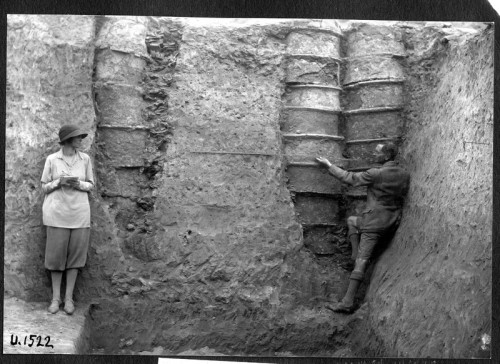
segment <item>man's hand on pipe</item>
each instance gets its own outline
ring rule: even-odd
[[[317,157],[315,160],[322,165],[328,168],[332,165],[327,158],[321,157]]]

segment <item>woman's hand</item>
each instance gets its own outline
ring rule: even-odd
[[[317,157],[315,160],[322,165],[328,168],[332,165],[328,160],[327,158],[321,157]]]
[[[65,186],[69,186],[69,182],[68,180],[59,178],[58,180],[59,180],[58,186],[61,187]]]
[[[60,179],[59,186],[72,187],[72,188],[76,189],[78,188],[80,183],[78,180],[64,179]]]
[[[80,181],[78,180],[67,180],[67,185],[75,189],[79,189],[78,188],[80,184]]]

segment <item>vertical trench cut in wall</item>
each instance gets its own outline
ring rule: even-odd
[[[393,27],[367,24],[355,24],[346,33],[346,56],[344,64],[344,70],[343,87],[345,91],[342,99],[346,145],[345,155],[349,157],[348,169],[354,172],[364,171],[373,167],[377,167],[373,158],[373,151],[377,144],[391,141],[398,144],[403,135],[404,122],[401,111],[404,105],[404,71],[398,60],[405,56],[404,47],[397,29]],[[347,187],[345,191],[348,208],[348,215],[360,215],[365,208],[366,194],[366,187]]]
[[[345,33],[314,28],[296,29],[287,36],[286,79],[286,91],[281,126],[287,169],[288,187],[292,196],[297,217],[304,229],[304,245],[318,257],[332,257],[337,268],[344,266],[349,259],[350,249],[345,238],[346,228],[345,220],[348,215],[361,215],[366,201],[366,187],[355,188],[343,185],[329,174],[314,161],[315,156],[324,156],[334,163],[355,172],[376,167],[372,155],[375,146],[386,141],[398,141],[402,136],[403,124],[400,112],[403,106],[403,70],[397,60],[405,55],[400,35],[388,27],[367,25],[350,27]],[[333,290],[339,297],[342,293],[342,287]]]
[[[172,128],[167,118],[168,104],[168,89],[172,83],[171,71],[175,68],[178,45],[175,33],[169,34],[161,32],[146,34],[148,30],[148,18],[139,18],[109,17],[104,19],[97,41],[95,82],[96,98],[99,119],[97,144],[98,150],[96,164],[100,182],[99,191],[113,212],[119,238],[123,251],[142,261],[158,260],[157,248],[149,236],[154,233],[154,226],[149,216],[154,207],[158,185],[158,181],[161,176],[167,147]]]
[[[286,171],[287,185],[293,201],[297,220],[302,225],[304,246],[312,255],[315,276],[310,282],[309,302],[337,300],[344,288],[342,282],[347,280],[347,272],[344,268],[350,254],[348,245],[345,238],[344,203],[341,184],[315,162],[316,157],[323,156],[335,163],[344,164],[342,153],[344,148],[344,138],[341,134],[340,122],[341,118],[341,45],[343,37],[339,26],[320,27],[295,27],[286,37],[287,48],[284,60],[285,78],[286,83],[281,118],[281,128]]]
[[[287,170],[288,186],[293,198],[297,217],[304,230],[304,243],[313,253],[321,255],[331,255],[345,250],[344,241],[337,238],[342,235],[341,185],[314,161],[315,156],[323,156],[338,162],[342,157],[343,137],[339,135],[340,99],[340,43],[342,36],[339,31],[317,28],[298,28],[289,33],[287,37],[286,72],[286,92],[284,96],[284,107],[281,126]]]

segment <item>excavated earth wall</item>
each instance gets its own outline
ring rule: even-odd
[[[39,181],[45,157],[58,149],[57,130],[65,123],[77,123],[90,130],[83,149],[93,157],[97,189],[91,194],[92,232],[88,264],[79,277],[75,296],[77,304],[90,303],[93,353],[297,355],[351,356],[374,352],[379,343],[385,354],[453,356],[472,354],[467,345],[488,330],[486,316],[477,310],[488,310],[491,230],[491,145],[477,143],[491,143],[491,100],[477,95],[492,93],[491,36],[415,27],[373,28],[389,40],[379,47],[388,53],[367,58],[362,48],[374,46],[362,31],[350,33],[347,66],[340,68],[342,54],[328,55],[343,49],[340,25],[336,21],[278,20],[212,22],[186,19],[135,17],[8,16],[5,265],[5,294],[29,301],[49,301],[51,283],[43,268],[45,231],[41,223],[42,196]],[[345,217],[363,206],[364,191],[343,189],[319,169],[308,164],[318,146],[327,145],[333,156],[341,159],[346,139],[400,137],[403,126],[396,116],[405,102],[404,117],[408,123],[401,158],[414,177],[403,223],[393,243],[374,272],[367,302],[353,317],[321,310],[321,303],[341,298],[350,272],[343,267],[350,254],[345,237]],[[446,287],[452,307],[436,306],[441,326],[429,329],[437,319],[422,308],[444,293],[438,287]],[[426,341],[426,333],[445,345],[444,355],[435,348],[415,346]],[[288,165],[290,155],[306,156],[297,166]],[[357,143],[349,147],[352,155],[366,153]],[[390,54],[401,56],[403,42],[409,55],[405,61]],[[378,127],[362,128],[375,115]],[[456,73],[463,77],[460,91],[456,90]],[[468,136],[473,143],[455,143],[456,139]],[[474,62],[474,52],[483,52],[482,62]],[[367,79],[377,78],[381,85],[363,84]],[[323,220],[324,216],[335,216],[334,226]],[[455,109],[453,124],[444,112]],[[423,301],[415,308],[414,297],[420,293]],[[401,274],[402,267],[413,267],[412,274]],[[350,342],[364,349],[352,353]],[[340,106],[355,113],[340,115]],[[372,341],[362,336],[364,332],[374,333]],[[430,142],[442,134],[443,144]],[[341,81],[351,85],[340,93]],[[352,166],[365,169],[364,160]],[[378,109],[369,115],[358,110]],[[447,314],[457,319],[444,323]],[[463,73],[450,72],[457,65]],[[379,133],[382,126],[392,133]],[[435,99],[431,90],[444,97]],[[303,123],[310,116],[315,123]],[[285,133],[304,134],[284,137]]]
[[[329,338],[336,325],[343,325],[330,314],[316,315],[313,304],[335,298],[345,271],[331,275],[330,261],[318,259],[303,246],[302,233],[283,174],[283,151],[279,122],[284,92],[286,37],[296,27],[318,27],[321,22],[287,21],[261,25],[195,25],[171,19],[135,17],[90,17],[78,18],[22,16],[9,18],[7,159],[6,180],[6,236],[5,287],[7,296],[16,296],[31,301],[47,301],[50,296],[50,281],[43,268],[45,231],[41,224],[42,195],[38,184],[45,157],[57,149],[57,129],[67,122],[80,124],[91,132],[84,150],[93,156],[97,184],[91,196],[92,230],[88,264],[79,277],[75,297],[77,304],[92,303],[92,345],[99,352],[131,353],[161,346],[167,354],[205,347],[236,354],[280,353],[290,348],[300,354],[332,353],[342,347]],[[68,98],[47,99],[46,108],[61,113],[45,116],[34,107],[55,92]],[[71,105],[73,90],[86,97]],[[28,91],[33,92],[25,106],[18,103]],[[67,47],[66,58],[52,59]],[[87,20],[72,33],[63,31]],[[79,51],[85,56],[83,62],[76,58]],[[28,28],[36,25],[47,33]],[[62,81],[74,81],[65,89]],[[34,79],[32,86],[23,80]]]
[[[362,345],[365,355],[454,358],[489,357],[489,346],[482,340],[491,334],[491,285],[493,118],[493,29],[476,32],[435,26],[424,28],[416,26],[405,28],[404,37],[409,57],[405,60],[407,102],[404,112],[407,130],[401,152],[401,161],[411,174],[411,185],[401,225],[392,243],[375,268],[367,295],[368,307],[367,319],[356,331],[358,345]]]
[[[43,194],[40,187],[40,180],[46,156],[59,149],[57,133],[60,127],[67,123],[77,123],[91,132],[83,144],[83,151],[93,154],[91,148],[94,142],[95,116],[92,89],[92,75],[94,63],[94,34],[95,20],[93,16],[38,16],[8,15],[7,45],[6,126],[5,165],[5,213],[4,288],[6,295],[14,295],[29,300],[47,300],[49,296],[49,282],[43,269],[43,258],[45,251],[45,229],[42,225],[42,208]]]

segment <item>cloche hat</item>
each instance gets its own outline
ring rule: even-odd
[[[75,125],[64,125],[59,129],[59,134],[60,142],[62,142],[70,138],[81,135],[85,138],[88,134]]]

